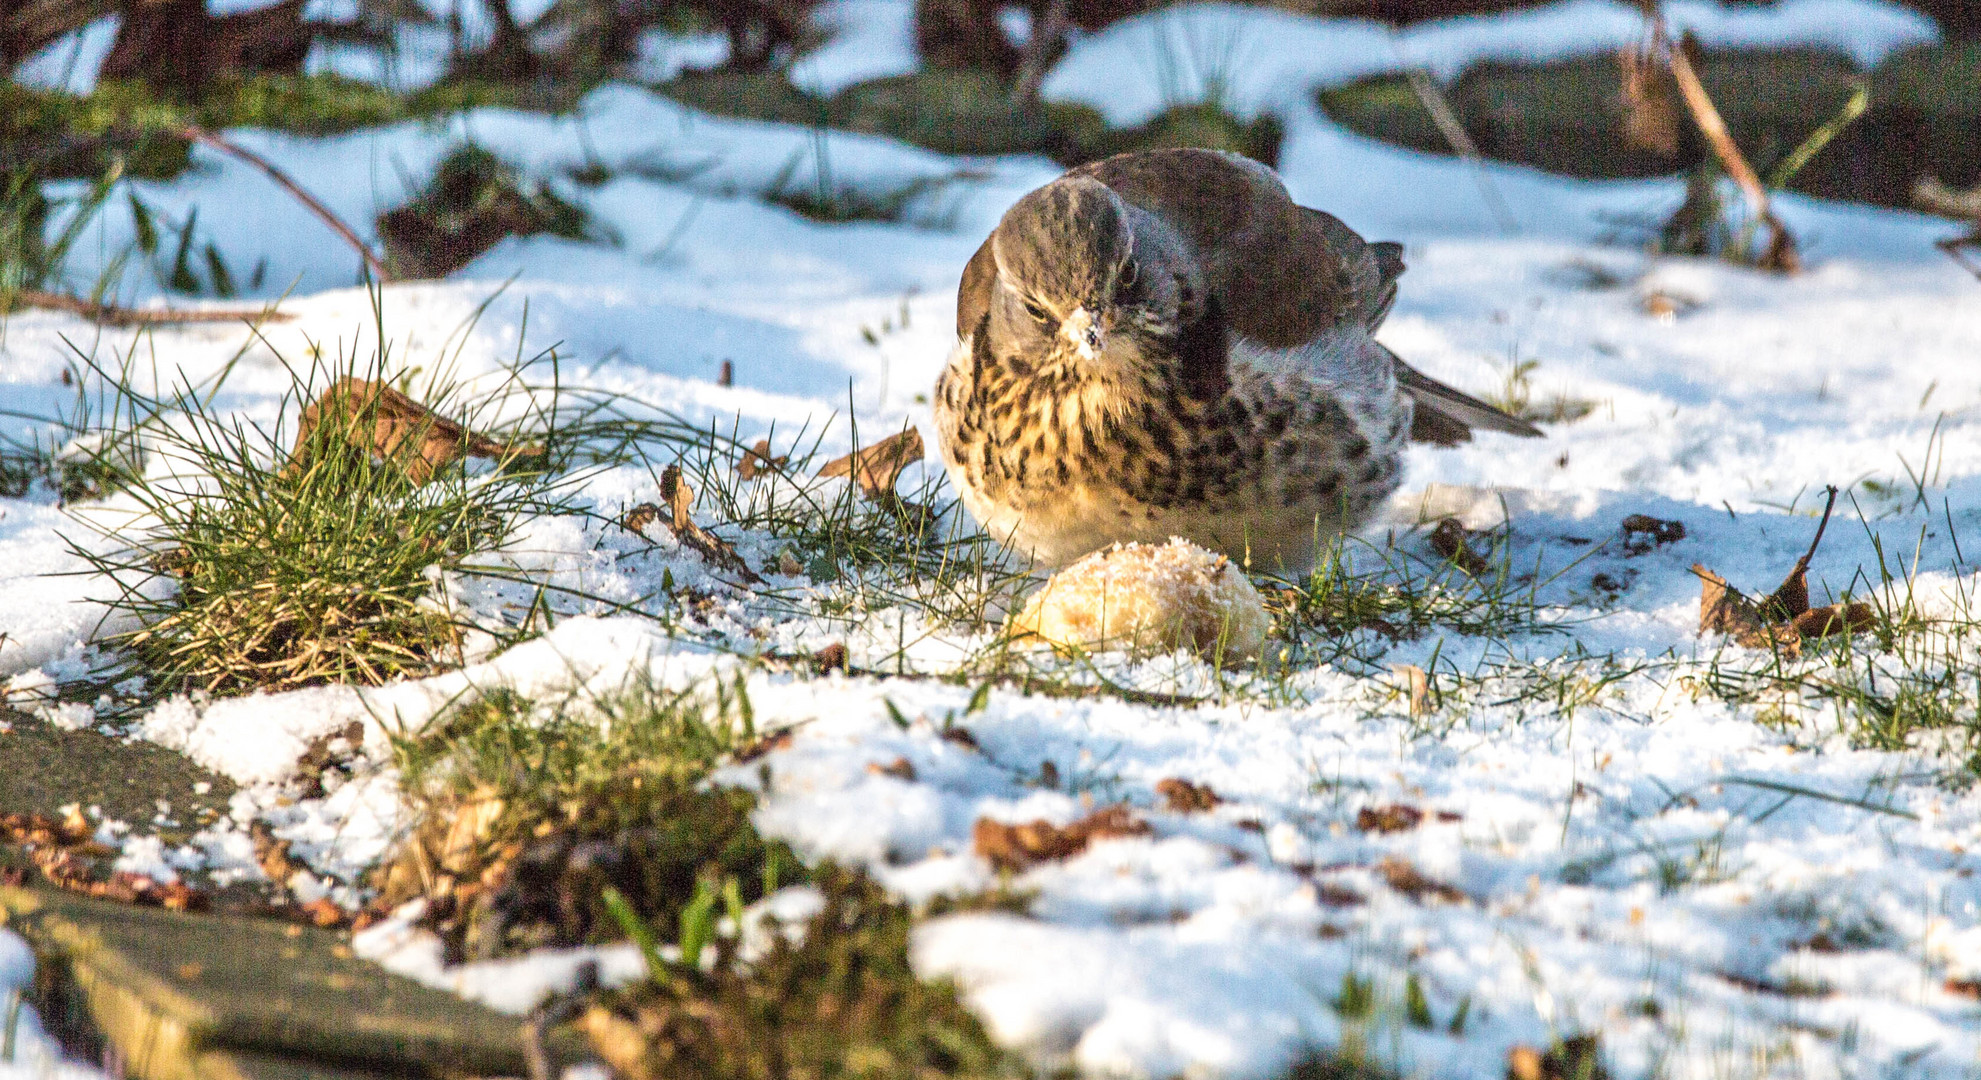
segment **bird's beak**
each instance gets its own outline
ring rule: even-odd
[[[1098,358],[1102,343],[1102,331],[1099,321],[1084,305],[1075,308],[1063,321],[1061,331],[1082,358],[1090,361]]]

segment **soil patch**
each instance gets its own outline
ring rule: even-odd
[[[161,813],[160,801],[169,805],[168,819],[193,829],[224,813],[235,788],[231,780],[203,768],[182,755],[152,743],[108,736],[93,730],[65,731],[28,714],[0,710],[0,716],[13,730],[0,736],[0,811],[60,817],[60,809],[69,804],[99,807],[105,817],[144,827]]]

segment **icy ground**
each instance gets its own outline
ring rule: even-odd
[[[1381,34],[1371,27],[1211,5],[1133,21],[1080,42],[1045,87],[1130,123],[1220,73],[1233,102],[1286,117],[1282,171],[1297,198],[1406,248],[1410,269],[1382,340],[1434,376],[1484,393],[1531,359],[1534,393],[1596,403],[1541,442],[1487,437],[1458,450],[1414,450],[1406,495],[1368,537],[1378,546],[1428,498],[1491,525],[1505,507],[1514,565],[1533,569],[1547,633],[1439,636],[1394,644],[1372,666],[1306,669],[1276,682],[1175,657],[1107,668],[1116,681],[1198,702],[1174,706],[995,692],[968,717],[971,688],[920,679],[752,674],[757,724],[793,727],[791,746],[721,779],[764,789],[759,824],[810,857],[860,862],[911,898],[996,884],[969,840],[976,818],[1070,820],[1106,802],[1131,802],[1155,829],[1019,875],[1031,914],[945,916],[917,933],[919,970],[956,978],[1001,1040],[1100,1074],[1271,1077],[1307,1047],[1353,1038],[1409,1075],[1497,1078],[1510,1047],[1595,1030],[1618,1076],[1966,1076],[1981,1071],[1981,1009],[1960,983],[1981,977],[1981,894],[1967,850],[1981,844],[1981,799],[1935,745],[1888,753],[1853,748],[1838,710],[1790,698],[1732,708],[1707,691],[1710,679],[1765,658],[1695,632],[1699,561],[1753,592],[1773,586],[1808,541],[1823,484],[1850,491],[1811,574],[1816,599],[1889,587],[1934,615],[1963,615],[1981,542],[1981,287],[1930,248],[1948,226],[1922,217],[1787,198],[1780,209],[1805,242],[1811,271],[1786,280],[1701,261],[1646,258],[1611,237],[1676,205],[1674,182],[1582,183],[1391,150],[1331,127],[1312,105],[1312,87],[1407,63],[1453,72],[1468,58],[1609,48],[1631,32],[1626,7],[1583,0],[1538,12]],[[555,346],[562,379],[780,439],[851,406],[867,432],[927,420],[926,394],[952,340],[952,293],[962,264],[1010,201],[1057,172],[1039,158],[955,159],[879,139],[706,117],[631,87],[608,87],[566,120],[496,111],[321,140],[236,131],[357,223],[400,201],[454,142],[470,136],[586,205],[617,242],[507,241],[449,281],[385,288],[382,323],[395,357],[490,388],[517,358]],[[619,683],[639,669],[681,686],[740,665],[718,645],[850,646],[854,663],[938,673],[992,635],[892,610],[848,622],[777,615],[714,580],[688,551],[557,518],[534,523],[509,559],[575,588],[630,602],[666,576],[718,592],[706,634],[676,636],[639,615],[585,617],[459,674],[371,691],[337,688],[159,707],[132,728],[242,782],[233,817],[181,850],[133,832],[125,863],[163,875],[195,865],[254,876],[245,824],[266,818],[316,870],[300,891],[341,896],[405,824],[385,746],[388,727],[417,723],[465,686],[514,685],[534,695]],[[140,381],[226,377],[216,401],[271,424],[293,362],[371,352],[375,325],[350,252],[255,173],[198,150],[199,170],[143,195],[174,216],[198,207],[203,233],[240,266],[267,258],[266,295],[290,291],[285,325],[110,331],[47,312],[13,316],[0,337],[0,394],[13,412],[57,412],[74,355],[131,360]],[[0,670],[20,697],[86,670],[103,610],[63,541],[87,531],[46,501],[0,500]],[[1861,0],[1802,0],[1770,8],[1675,7],[1712,42],[1829,42],[1863,59],[1933,34],[1916,15]],[[391,965],[517,1010],[571,970],[569,957],[443,973],[430,943],[389,924],[362,944]],[[759,198],[795,158],[799,178],[873,192],[946,176],[899,224],[818,225]],[[823,89],[909,64],[904,3],[852,0],[827,9],[849,32],[806,69]],[[356,718],[377,768],[317,799],[291,803],[280,788],[306,744]],[[606,516],[655,495],[652,476],[628,468],[597,477],[586,494]],[[1633,512],[1683,522],[1687,538],[1646,552],[1626,551],[1618,523]],[[1172,776],[1208,785],[1227,801],[1206,815],[1161,810],[1153,785]],[[1377,1014],[1348,1031],[1332,1002],[1349,974],[1374,983]],[[1357,828],[1358,811],[1395,804],[1424,810],[1422,826],[1389,834]],[[1428,668],[1438,693],[1419,716],[1387,667]],[[113,209],[90,258],[120,251],[132,226]],[[1433,1023],[1413,1025],[1402,1001],[1413,974]],[[981,754],[939,737],[949,716],[967,723]],[[614,179],[582,189],[565,172],[594,161]],[[900,758],[914,780],[868,770]],[[1196,70],[1179,89],[1163,56]],[[754,565],[775,554],[741,538]],[[1654,293],[1681,312],[1647,314]]]

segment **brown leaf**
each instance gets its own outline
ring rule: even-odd
[[[328,897],[322,897],[304,904],[297,905],[297,912],[313,925],[325,929],[341,926],[350,920],[350,915]]]
[[[1799,562],[1775,591],[1761,601],[1760,608],[1764,619],[1772,623],[1791,620],[1809,611],[1809,600],[1806,576],[1806,563]]]
[[[1800,637],[1793,626],[1767,623],[1757,605],[1729,585],[1723,577],[1696,563],[1691,569],[1702,581],[1699,628],[1701,633],[1710,632],[1724,633],[1734,638],[1737,643],[1750,648],[1778,648],[1787,656],[1799,655]]]
[[[426,483],[437,471],[465,457],[508,458],[542,456],[542,446],[511,446],[471,432],[388,385],[346,376],[333,384],[301,411],[295,443],[282,475],[293,478],[308,470],[328,425],[350,445],[361,446],[381,458],[398,465],[415,484]]]
[[[643,502],[628,510],[620,521],[621,527],[630,533],[643,537],[648,526],[662,519],[663,515],[659,506],[650,502]]]
[[[1171,811],[1181,813],[1208,811],[1225,801],[1209,787],[1178,778],[1166,778],[1157,782],[1154,789],[1163,799],[1167,808]]]
[[[284,886],[302,866],[290,857],[290,842],[277,839],[269,825],[261,821],[254,821],[250,826],[249,832],[253,851],[256,862],[270,881],[279,887]]]
[[[1424,818],[1423,810],[1404,804],[1391,804],[1386,806],[1361,808],[1357,813],[1356,828],[1363,832],[1374,832],[1386,834],[1411,830],[1419,826]]]
[[[1874,628],[1879,620],[1876,611],[1870,604],[1853,602],[1841,605],[1827,605],[1805,611],[1791,622],[1794,628],[1802,637],[1821,638],[1835,634],[1864,632]]]
[[[658,1080],[661,1074],[661,1064],[649,1060],[649,1040],[639,1025],[612,1012],[602,1005],[592,1005],[579,1022],[593,1049],[611,1068],[614,1075],[636,1080]]]
[[[913,783],[917,775],[912,763],[904,756],[899,756],[893,761],[884,765],[877,762],[868,763],[867,770],[870,774],[889,776]]]
[[[1468,531],[1456,517],[1447,517],[1438,522],[1429,539],[1430,545],[1438,554],[1470,575],[1479,576],[1488,569],[1488,562],[1469,547],[1467,541]]]
[[[736,467],[736,471],[743,480],[748,481],[768,472],[781,471],[788,464],[789,455],[771,456],[769,439],[760,439],[744,452]]]
[[[1396,856],[1386,856],[1377,865],[1376,869],[1390,887],[1420,903],[1428,896],[1450,903],[1461,903],[1467,900],[1467,895],[1455,887],[1428,877],[1408,861]]]
[[[1367,902],[1365,897],[1353,890],[1342,885],[1326,882],[1315,883],[1316,900],[1325,907],[1336,908],[1358,906]]]
[[[739,763],[747,763],[758,759],[772,752],[788,748],[794,741],[793,733],[787,729],[757,738],[734,752],[733,760]]]
[[[1409,714],[1415,717],[1429,715],[1430,709],[1428,674],[1419,666],[1407,664],[1392,665],[1392,672],[1396,677],[1400,688],[1408,694]]]
[[[1508,1061],[1507,1076],[1508,1080],[1545,1080],[1542,1052],[1532,1047],[1525,1045],[1517,1045],[1508,1052]]]
[[[677,465],[670,465],[663,469],[660,481],[661,496],[667,501],[668,509],[662,519],[682,543],[700,554],[713,565],[730,571],[751,584],[763,581],[744,561],[729,544],[695,523],[691,514],[695,493]]]
[[[877,501],[894,494],[894,486],[901,472],[910,464],[923,458],[925,450],[919,431],[910,426],[897,434],[827,463],[816,475],[821,478],[852,475],[863,493]]]
[[[1064,859],[1082,852],[1096,839],[1149,835],[1151,830],[1147,823],[1135,818],[1126,804],[1116,804],[1102,809],[1065,826],[1056,826],[1042,819],[1020,824],[1008,824],[988,818],[978,818],[973,827],[973,850],[1000,870],[1019,871],[1041,862]]]
[[[1624,535],[1624,548],[1627,555],[1643,554],[1657,547],[1684,539],[1688,532],[1682,522],[1657,518],[1642,514],[1630,514],[1621,521],[1621,529]]]
[[[1601,1060],[1600,1043],[1594,1034],[1582,1034],[1559,1040],[1544,1053],[1528,1045],[1517,1045],[1509,1051],[1506,1077],[1510,1080],[1609,1080],[1609,1075]]]

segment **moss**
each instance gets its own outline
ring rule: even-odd
[[[1710,156],[1690,119],[1680,120],[1678,151],[1669,157],[1625,140],[1620,62],[1613,56],[1591,56],[1534,64],[1487,63],[1472,67],[1444,89],[1454,111],[1484,156],[1578,177],[1627,179],[1687,172]],[[1895,52],[1871,74],[1870,111],[1853,123],[1790,181],[1794,191],[1908,207],[1914,182],[1928,174],[1961,187],[1981,179],[1981,42],[1958,41]],[[1701,79],[1750,163],[1763,174],[1843,108],[1864,76],[1846,56],[1811,49],[1711,51],[1699,63]],[[1453,152],[1404,76],[1386,75],[1319,91],[1316,98],[1331,120],[1353,131],[1416,150],[1445,154]]]
[[[1021,106],[1013,104],[1008,87],[993,75],[980,71],[940,69],[858,83],[843,90],[829,103],[832,124],[850,130],[886,135],[945,153],[980,154],[1036,152],[1059,158],[1075,157],[1106,128],[1097,111],[1084,106],[1050,103]]]
[[[684,105],[714,114],[794,124],[816,124],[825,121],[829,106],[825,99],[797,88],[783,71],[772,69],[749,71],[723,68],[705,71],[687,70],[672,80],[653,86],[655,91]]]

